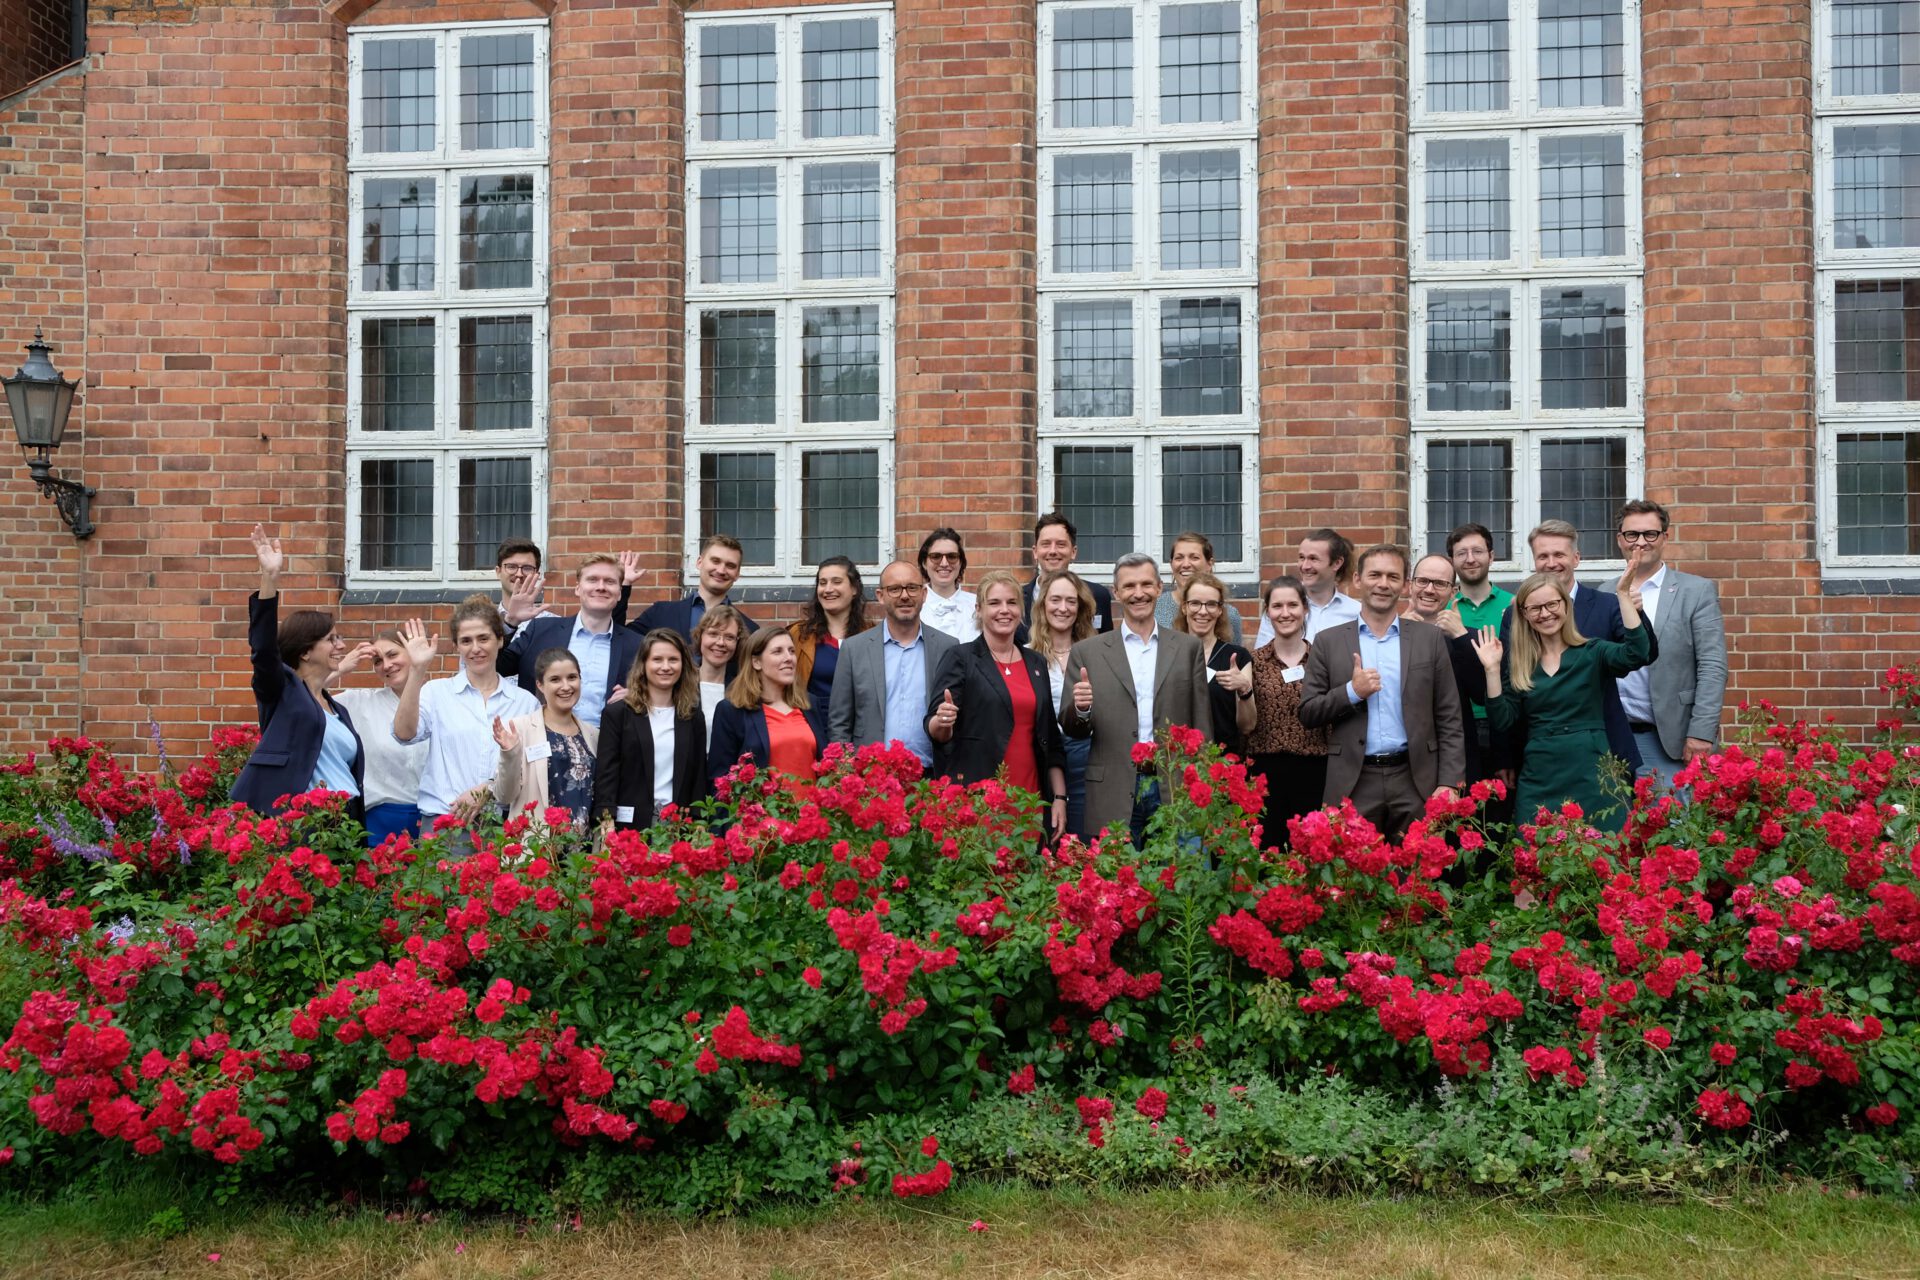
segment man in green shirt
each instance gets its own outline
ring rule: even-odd
[[[1504,615],[1513,602],[1513,594],[1491,583],[1489,575],[1493,561],[1491,532],[1482,524],[1468,522],[1453,529],[1446,540],[1446,550],[1457,574],[1459,587],[1451,606],[1467,629],[1474,632],[1485,626],[1499,630]],[[1476,700],[1469,705],[1471,732],[1477,735],[1479,768],[1484,776],[1500,778],[1511,794],[1516,774],[1501,743],[1494,740],[1489,727],[1484,703]],[[1502,822],[1510,812],[1510,802],[1489,803],[1486,811],[1488,819]]]

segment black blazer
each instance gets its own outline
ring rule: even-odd
[[[950,689],[959,712],[951,742],[934,742],[933,776],[945,775],[966,785],[994,777],[1004,761],[1013,726],[1013,709],[1002,676],[983,636],[955,646],[944,655],[929,685],[928,722],[941,704],[945,693]],[[1036,698],[1033,746],[1042,797],[1051,801],[1050,768],[1065,768],[1065,750],[1053,703],[1046,662],[1038,653],[1023,647],[1019,650]]]
[[[653,629],[664,628],[676,630],[691,644],[693,625],[693,604],[698,598],[697,590],[682,597],[655,602],[644,609],[637,620],[627,623],[632,587],[624,586],[613,614],[616,626],[624,625],[641,637]],[[742,612],[741,617],[747,633],[757,630],[758,624]],[[730,596],[726,603],[734,604]]]
[[[601,722],[593,792],[592,817],[595,822],[614,815],[618,808],[632,806],[633,820],[614,824],[619,829],[646,829],[654,824],[654,744],[649,715],[633,709],[624,699],[605,708]],[[704,713],[696,706],[691,716],[675,718],[672,803],[684,810],[710,794],[706,754],[706,727]]]
[[[1082,580],[1086,582],[1094,601],[1096,620],[1094,630],[1096,634],[1110,632],[1116,627],[1116,621],[1110,592],[1107,587],[1081,574]],[[1034,593],[1038,576],[1022,586],[1022,621],[1017,628],[1014,637],[1016,644],[1028,645],[1030,638],[1030,628],[1024,619],[1031,618]]]
[[[750,756],[756,765],[763,770],[770,766],[770,744],[764,711],[758,707],[748,712],[724,700],[715,707],[712,733],[706,764],[709,786],[716,784],[745,756]],[[815,736],[815,760],[819,759],[829,742],[825,708],[811,706],[803,713]]]
[[[575,623],[575,616],[532,619],[521,627],[498,657],[497,668],[502,675],[517,675],[520,687],[539,698],[534,668],[538,654],[550,648],[568,648]],[[623,684],[640,649],[640,636],[616,622],[612,626],[611,650],[605,687],[597,691],[582,689],[582,701],[591,698],[604,707],[612,689]]]
[[[1214,739],[1228,752],[1239,754],[1243,751],[1242,735],[1236,724],[1237,695],[1215,679],[1209,679],[1208,684]],[[1228,671],[1233,659],[1238,657],[1240,670],[1251,670],[1253,656],[1242,646],[1227,641],[1216,645],[1206,661],[1206,667],[1215,672]]]
[[[1496,770],[1506,767],[1505,735],[1496,730],[1490,731],[1488,758],[1482,759],[1475,722],[1469,707],[1475,702],[1485,703],[1487,697],[1485,671],[1473,646],[1474,633],[1470,629],[1466,634],[1448,639],[1449,659],[1462,709],[1464,756],[1466,763],[1465,779],[1470,783],[1491,777]]]
[[[262,736],[231,790],[231,797],[265,816],[276,812],[279,798],[306,793],[310,788],[326,729],[326,716],[314,702],[296,672],[280,660],[277,637],[277,596],[264,601],[255,594],[249,596],[249,641],[252,665],[252,682]],[[364,795],[364,749],[355,730],[356,749],[352,765],[353,778]],[[354,729],[348,712],[322,691],[328,706],[350,730]]]

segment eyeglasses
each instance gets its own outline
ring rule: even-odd
[[[958,562],[961,558],[959,553],[937,552],[930,552],[926,554],[925,559],[930,562]]]
[[[878,594],[891,598],[904,599],[912,598],[923,593],[926,589],[923,585],[915,584],[893,586],[884,586],[878,589]]]
[[[1562,606],[1558,601],[1544,604],[1525,606],[1522,611],[1526,617],[1544,617],[1562,612]]]
[[[1665,530],[1620,530],[1617,535],[1621,540],[1628,543],[1646,543],[1650,544],[1665,536]]]
[[[521,562],[506,562],[499,565],[498,568],[515,575],[538,572],[539,568],[537,564]]]
[[[1434,591],[1447,591],[1452,589],[1453,583],[1448,580],[1439,580],[1417,577],[1411,581],[1416,588],[1423,588]]]
[[[1224,608],[1220,602],[1210,601],[1187,601],[1184,607],[1190,612],[1198,612],[1202,611],[1217,612]]]

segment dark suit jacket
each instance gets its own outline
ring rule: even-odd
[[[592,813],[594,821],[613,816],[618,808],[632,806],[633,819],[615,824],[620,829],[645,829],[654,824],[654,744],[649,715],[634,710],[624,699],[604,709],[595,768]],[[706,749],[706,726],[703,712],[696,706],[691,716],[675,719],[672,803],[684,809],[710,794]]]
[[[1125,829],[1132,817],[1138,775],[1130,756],[1138,734],[1138,703],[1122,630],[1080,641],[1069,654],[1060,720],[1062,730],[1073,737],[1092,738],[1087,769],[1086,831],[1097,831],[1113,825]],[[1161,626],[1158,631],[1153,704],[1153,730],[1157,735],[1173,724],[1190,726],[1211,739],[1214,730],[1200,642],[1192,636]],[[1094,690],[1091,712],[1082,717],[1072,701],[1071,689],[1084,665]]]
[[[517,675],[520,687],[538,697],[534,666],[539,654],[549,648],[567,648],[575,625],[575,616],[534,618],[522,626],[499,656],[496,666],[502,675]],[[591,700],[604,707],[612,689],[623,684],[640,649],[640,636],[615,622],[612,628],[612,640],[606,683],[599,691],[582,689],[581,701]]]
[[[745,711],[723,700],[715,708],[711,738],[707,759],[709,786],[717,783],[745,756],[749,756],[762,771],[770,765],[770,744],[764,712],[760,709]],[[815,735],[815,759],[819,758],[829,741],[824,709],[812,705],[804,714]]]
[[[278,799],[310,790],[326,729],[326,715],[312,699],[296,672],[280,660],[277,637],[277,597],[265,600],[250,594],[248,635],[252,666],[252,685],[262,735],[230,792],[231,798],[266,816],[276,811]],[[355,730],[356,750],[352,765],[353,776],[363,795],[365,754]],[[352,731],[353,724],[346,710],[323,692],[328,705]]]
[[[691,643],[693,624],[693,606],[698,597],[697,590],[689,592],[683,597],[655,602],[645,608],[636,621],[627,622],[632,588],[624,585],[613,615],[616,626],[625,625],[641,637],[657,627],[675,630]],[[756,630],[759,625],[742,612],[741,616],[747,633]],[[723,603],[734,604],[730,597]]]
[[[1013,709],[1006,685],[984,637],[948,648],[929,683],[928,721],[941,704],[945,692],[950,689],[959,711],[950,743],[934,742],[933,772],[968,785],[994,776],[1004,761],[1013,729]],[[1036,699],[1033,746],[1042,797],[1053,799],[1049,775],[1051,768],[1065,768],[1065,749],[1057,721],[1045,661],[1035,652],[1023,647],[1019,651]]]
[[[1093,597],[1095,608],[1094,630],[1096,634],[1111,633],[1117,625],[1109,588],[1081,574],[1082,579],[1086,582]],[[1022,587],[1022,607],[1021,618],[1031,618],[1034,593],[1037,581],[1037,577],[1029,581]],[[1023,620],[1016,630],[1014,640],[1021,645],[1027,645],[1030,639],[1030,628]]]
[[[1460,783],[1466,776],[1463,715],[1446,636],[1437,627],[1411,619],[1400,620],[1401,715],[1408,742],[1409,767],[1416,790],[1428,796],[1439,786]],[[1365,761],[1368,703],[1351,703],[1346,688],[1354,672],[1353,655],[1360,650],[1359,629],[1363,622],[1345,622],[1319,632],[1308,654],[1299,715],[1304,726],[1328,728],[1328,761],[1325,803],[1336,803],[1352,794]]]
[[[1574,597],[1574,623],[1582,636],[1625,643],[1626,631],[1617,596],[1611,591],[1580,585]],[[1603,697],[1603,719],[1611,753],[1628,764],[1630,770],[1637,773],[1643,762],[1618,695],[1617,682],[1605,681]],[[1506,740],[1509,761],[1517,761],[1523,756],[1524,734],[1509,734]],[[1510,642],[1515,609],[1510,606],[1502,620],[1502,641]],[[1660,655],[1655,628],[1648,627],[1647,636],[1651,650],[1650,663]],[[1503,686],[1509,688],[1507,659],[1502,658]]]
[[[1491,732],[1487,758],[1482,758],[1477,731],[1469,709],[1471,703],[1486,701],[1485,673],[1473,645],[1473,633],[1447,638],[1448,653],[1462,712],[1464,756],[1466,764],[1465,780],[1470,783],[1491,776],[1495,769],[1505,766],[1504,736],[1497,731]]]

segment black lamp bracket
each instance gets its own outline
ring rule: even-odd
[[[97,490],[81,483],[53,476],[49,457],[43,452],[29,458],[28,463],[31,478],[43,495],[53,500],[62,518],[77,539],[84,540],[96,531],[90,517],[90,500],[97,495]]]

